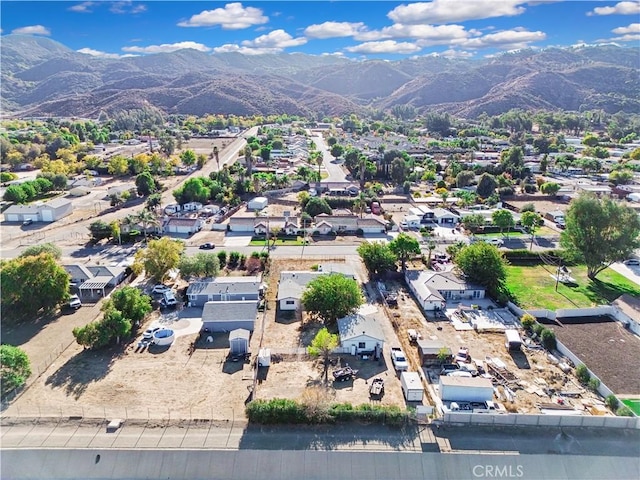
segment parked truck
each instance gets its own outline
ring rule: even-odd
[[[391,347],[391,359],[394,367],[397,372],[403,372],[408,370],[408,362],[406,357],[403,351],[400,347]]]

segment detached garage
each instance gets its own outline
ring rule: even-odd
[[[211,332],[230,332],[237,329],[241,329],[253,331],[258,309],[258,302],[255,300],[247,301],[209,302],[205,303],[202,314],[203,329],[207,329]]]
[[[23,222],[26,220],[31,220],[34,222],[54,222],[72,213],[73,206],[70,200],[59,197],[43,203],[27,205],[13,205],[6,209],[4,213],[5,222]]]
[[[267,207],[268,203],[268,199],[265,197],[255,197],[255,198],[249,201],[247,205],[247,209],[250,210],[256,210],[258,211],[263,209]]]

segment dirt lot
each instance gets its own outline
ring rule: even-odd
[[[277,286],[281,271],[287,270],[309,270],[318,260],[273,260],[271,266],[268,280],[267,300],[268,308],[265,313],[264,322],[264,338],[263,345],[278,353],[274,357],[275,361],[269,369],[266,377],[257,385],[256,398],[270,398],[281,397],[299,399],[313,394],[309,391],[321,383],[323,371],[322,362],[317,359],[312,359],[304,354],[297,354],[293,351],[308,346],[322,324],[312,321],[304,314],[302,327],[300,315],[293,313],[276,311]],[[385,380],[385,395],[377,401],[383,404],[405,405],[399,381],[394,372],[387,354],[381,361],[362,360],[348,355],[334,356],[329,374],[333,369],[348,363],[352,368],[359,370],[357,378],[353,381],[335,383],[329,391],[328,397],[331,401],[348,402],[355,404],[366,403],[369,399],[368,389],[371,379],[380,376]],[[259,337],[257,329],[252,339],[252,350],[256,352],[259,347]],[[354,269],[358,275],[362,275],[359,262],[353,262]],[[385,321],[382,313],[380,318]]]
[[[527,198],[517,199],[509,199],[507,203],[521,209],[525,205],[531,203],[535,205],[536,212],[540,213],[543,215],[550,211],[559,210],[565,211],[568,207],[568,202],[563,200],[560,198],[551,198],[545,195],[539,194],[541,195],[527,196]]]
[[[537,395],[546,387],[569,391],[577,391],[582,393],[582,398],[571,400],[578,409],[584,404],[603,404],[597,397],[580,386],[572,373],[566,374],[549,362],[544,351],[524,349],[519,353],[507,353],[504,344],[504,333],[478,333],[474,330],[456,331],[448,319],[438,319],[430,315],[426,318],[408,290],[400,282],[385,281],[387,290],[398,291],[398,307],[392,315],[396,330],[413,369],[418,367],[420,361],[417,346],[410,345],[405,331],[410,328],[418,330],[424,339],[440,339],[455,353],[462,346],[467,346],[474,361],[484,361],[486,357],[497,357],[507,365],[507,369],[518,378],[510,387],[515,391],[516,398],[514,403],[502,401],[508,410],[520,413],[540,413],[537,404],[552,401],[547,395]],[[439,371],[434,369],[424,369],[429,377],[436,388]]]

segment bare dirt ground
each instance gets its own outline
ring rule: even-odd
[[[313,388],[323,384],[323,366],[321,360],[311,358],[307,355],[294,353],[294,349],[302,349],[308,346],[322,325],[303,314],[303,318],[294,312],[278,312],[276,308],[277,288],[280,273],[285,270],[310,270],[312,265],[320,263],[316,260],[281,260],[273,259],[268,278],[267,303],[268,307],[264,317],[264,336],[263,347],[269,347],[274,352],[284,352],[273,356],[276,361],[272,363],[265,378],[257,385],[256,398],[282,398],[301,399],[313,394]],[[388,405],[405,406],[399,381],[387,358],[380,361],[364,360],[348,355],[334,355],[332,359],[332,365],[329,370],[328,400],[358,404],[373,401]],[[360,371],[354,381],[332,383],[331,378],[331,371],[348,363],[353,368]],[[370,400],[368,391],[371,380],[379,376],[385,380],[385,395],[380,399]],[[252,340],[252,350],[259,348],[259,337],[257,329]],[[356,269],[357,275],[362,273]]]
[[[580,386],[572,374],[567,375],[554,365],[549,362],[545,351],[524,349],[520,352],[508,353],[504,347],[504,333],[479,333],[473,330],[457,331],[447,319],[437,319],[431,315],[425,317],[412,295],[400,282],[385,281],[387,289],[399,292],[397,309],[391,309],[395,328],[412,367],[417,368],[420,364],[417,346],[410,344],[405,330],[411,328],[416,329],[424,339],[438,339],[443,341],[455,354],[460,346],[468,347],[473,360],[484,361],[486,357],[498,357],[518,379],[512,386],[517,396],[514,403],[502,401],[508,410],[520,413],[540,413],[537,404],[552,401],[547,395],[539,395],[532,390],[540,392],[542,388],[549,387],[569,391],[580,391],[583,397],[571,401],[576,408],[582,408],[582,405],[602,404],[598,397]],[[433,381],[434,386],[437,386],[438,371],[434,369],[424,369]]]
[[[543,215],[551,211],[558,210],[566,211],[568,207],[568,203],[560,198],[551,198],[545,195],[538,195],[534,196],[528,196],[528,198],[522,199],[510,199],[506,202],[520,209],[525,205],[530,203],[534,204],[536,211]]]

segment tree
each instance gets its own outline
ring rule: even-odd
[[[54,309],[69,297],[69,291],[70,275],[59,265],[54,257],[48,253],[42,253],[35,256],[25,256],[3,262],[0,266],[0,283],[2,293],[0,300],[4,320],[13,315],[20,316],[25,318],[36,315],[42,311],[47,312]]]
[[[405,181],[407,174],[408,170],[407,165],[404,159],[398,157],[393,160],[391,164],[391,176],[394,181],[399,185]]]
[[[385,274],[390,271],[395,271],[397,258],[387,243],[379,242],[364,242],[356,249],[368,272],[370,277],[374,278]]]
[[[323,375],[326,383],[328,380],[328,370],[330,363],[330,355],[334,349],[336,349],[339,344],[339,338],[337,334],[330,334],[325,326],[324,328],[320,329],[312,341],[310,346],[308,348],[308,353],[312,356],[321,356],[323,359],[323,368],[324,372]]]
[[[123,176],[128,174],[129,170],[129,164],[127,158],[120,155],[116,155],[109,160],[108,167],[108,173],[117,176]]]
[[[182,162],[185,166],[191,166],[195,164],[197,159],[197,157],[194,151],[189,149],[184,151],[180,154],[180,158]]]
[[[333,157],[337,159],[338,158],[344,153],[344,148],[342,145],[336,144],[331,147],[330,152]]]
[[[338,274],[320,275],[309,283],[302,296],[302,303],[306,311],[321,318],[326,323],[334,323],[339,319],[356,312],[363,302],[363,298],[358,284],[354,279]]]
[[[521,218],[521,223],[527,230],[531,235],[530,251],[532,249],[533,243],[536,230],[538,229],[542,220],[541,216],[535,212],[529,211],[523,211]]]
[[[493,212],[492,216],[492,220],[494,224],[500,228],[500,233],[503,234],[503,230],[507,228],[507,233],[514,224],[514,219],[512,214],[509,210],[505,209],[500,209]]]
[[[332,209],[324,198],[318,197],[310,197],[305,206],[304,211],[312,217],[314,217],[322,213],[327,213],[325,214],[331,215]]]
[[[119,344],[122,337],[128,337],[132,330],[132,323],[130,319],[126,318],[124,314],[119,310],[114,308],[110,308],[105,311],[104,316],[100,324],[101,329],[105,331],[105,334],[108,338],[109,343],[115,339],[117,344]]]
[[[157,281],[162,282],[167,275],[169,271],[177,267],[185,247],[183,242],[172,239],[168,237],[163,237],[159,239],[149,241],[147,248],[139,250],[135,253],[134,270],[140,272],[143,268],[148,275]]]
[[[1,391],[3,396],[7,393],[25,384],[26,380],[31,374],[31,370],[30,361],[26,353],[18,347],[6,344],[0,345],[0,377]]]
[[[470,170],[463,170],[457,174],[455,178],[456,180],[456,187],[461,188],[468,186],[475,178],[475,173]]]
[[[145,171],[136,176],[136,181],[137,193],[141,196],[146,196],[152,194],[157,190],[155,181],[153,177],[150,172]]]
[[[28,197],[21,185],[11,185],[6,188],[3,197],[5,201],[17,203],[19,204],[24,203],[28,200]]]
[[[133,325],[136,325],[143,320],[146,315],[152,311],[151,298],[147,295],[143,294],[139,289],[129,286],[125,286],[113,292],[109,300],[103,305],[102,310],[106,311],[110,309],[115,309],[121,312],[124,318],[130,320]]]
[[[37,256],[43,253],[50,254],[54,259],[59,260],[62,256],[62,252],[60,248],[56,245],[52,243],[48,242],[47,243],[39,244],[31,246],[25,249],[20,255],[20,257]]]
[[[485,242],[479,242],[463,247],[455,256],[454,261],[458,267],[470,281],[477,283],[486,287],[489,294],[495,297],[499,294],[503,292],[506,276],[505,261],[498,249],[494,246]]]
[[[214,277],[218,275],[220,268],[221,262],[218,254],[200,252],[192,256],[182,256],[178,265],[182,278],[195,277]]]
[[[565,217],[566,228],[561,235],[561,244],[570,254],[582,257],[587,267],[588,278],[594,280],[597,274],[615,262],[627,258],[636,248],[640,248],[640,219],[634,210],[609,198],[600,199],[590,194],[583,194],[571,202]]]
[[[485,199],[491,196],[494,192],[497,186],[497,182],[494,176],[485,172],[479,179],[476,191],[477,195]]]
[[[474,233],[481,227],[485,226],[485,217],[478,213],[476,214],[471,214],[466,216],[462,219],[462,223],[465,229],[469,230]]]
[[[146,244],[147,238],[147,232],[149,228],[161,225],[156,215],[151,211],[147,209],[143,209],[134,216],[134,220],[140,224],[143,232],[144,238]]]
[[[404,233],[400,233],[396,238],[389,243],[389,248],[401,262],[402,270],[406,270],[406,261],[413,255],[420,255],[420,245],[418,240]]]
[[[547,195],[551,196],[555,196],[561,188],[559,184],[554,182],[546,182],[541,185],[540,186],[540,192]]]
[[[247,174],[250,178],[252,174],[253,160],[252,149],[250,145],[246,145],[244,149],[244,156]],[[218,163],[218,171],[219,169],[219,162],[217,158],[217,151],[214,146],[214,152],[216,155],[216,159]]]

